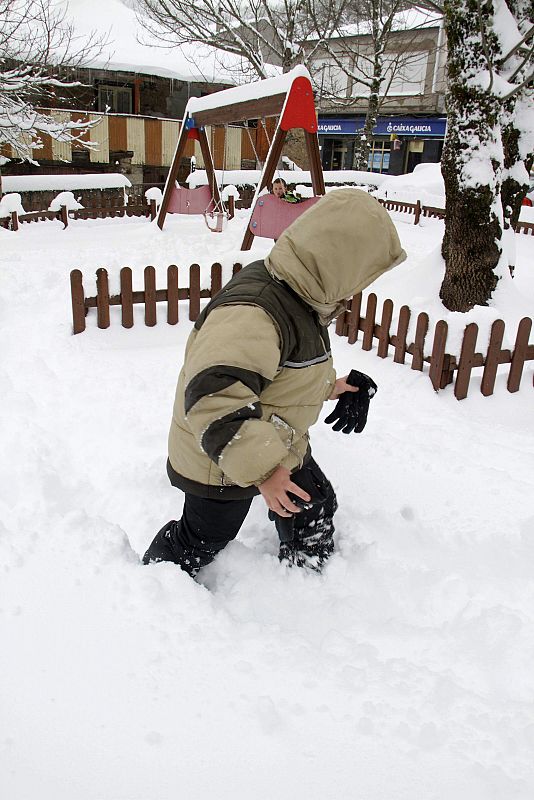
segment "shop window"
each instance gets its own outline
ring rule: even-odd
[[[123,114],[131,114],[133,107],[133,92],[131,87],[125,86],[115,86],[98,84],[98,110],[102,112],[107,112]]]
[[[389,140],[373,140],[371,146],[371,150],[369,154],[368,167],[369,171],[381,173],[389,170],[391,143]]]

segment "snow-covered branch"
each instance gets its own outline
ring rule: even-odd
[[[67,18],[67,9],[51,5],[49,0],[0,0],[0,145],[10,145],[12,156],[31,161],[33,149],[42,146],[42,135],[46,134],[59,141],[75,141],[86,147],[91,147],[83,133],[94,123],[80,120],[60,120],[38,110],[54,101],[59,90],[70,89],[81,84],[72,77],[75,69],[98,55],[105,43],[104,39],[93,34],[87,39],[78,38]]]

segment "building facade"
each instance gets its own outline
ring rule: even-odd
[[[436,162],[440,160],[446,126],[445,107],[445,68],[444,35],[441,23],[431,27],[397,31],[390,34],[383,58],[386,92],[380,103],[377,123],[373,130],[368,167],[370,171],[392,174],[401,174],[412,171],[417,164],[425,162]],[[372,56],[372,43],[370,37],[360,35],[341,39],[330,45],[338,48],[337,59],[345,62],[351,75],[361,75],[362,82],[349,78],[332,57],[318,55],[312,67],[319,109],[319,138],[324,169],[353,169],[355,143],[364,124],[368,98],[363,81],[369,79]]]

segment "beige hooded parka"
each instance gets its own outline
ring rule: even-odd
[[[390,217],[375,199],[358,189],[334,190],[301,216],[282,235],[265,260],[245,267],[204,310],[189,338],[178,383],[169,438],[169,474],[174,485],[203,497],[247,497],[257,492],[256,487],[281,464],[292,470],[299,468],[309,453],[309,429],[317,420],[323,403],[330,395],[336,380],[325,325],[342,310],[344,300],[359,292],[406,257]]]

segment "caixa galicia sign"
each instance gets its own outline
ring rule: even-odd
[[[379,117],[373,131],[373,135],[387,135],[429,137],[444,137],[446,128],[446,118],[434,117],[405,117]],[[363,117],[356,118],[319,118],[318,133],[324,135],[354,135],[362,129],[365,121]]]

